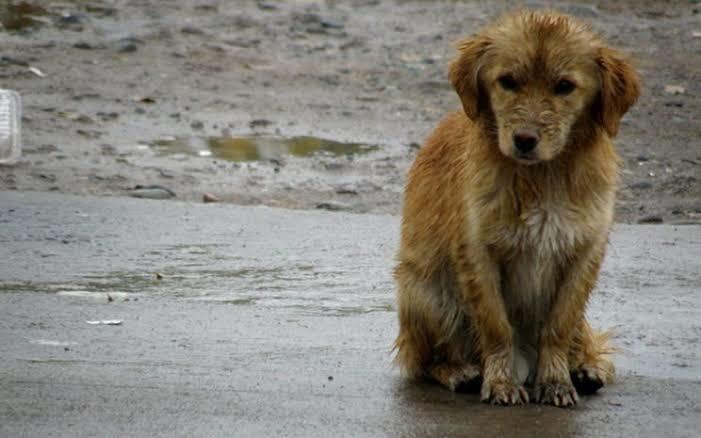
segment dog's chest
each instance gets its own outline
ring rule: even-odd
[[[518,220],[498,227],[496,244],[502,280],[502,292],[511,318],[516,323],[532,323],[536,324],[544,318],[562,280],[567,263],[575,254],[578,246],[586,237],[586,232],[572,211],[563,206],[550,204],[542,204],[521,213]]]

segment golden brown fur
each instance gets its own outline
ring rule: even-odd
[[[400,330],[396,343],[397,362],[410,378],[430,377],[451,389],[481,380],[481,399],[501,404],[520,404],[530,399],[523,385],[531,388],[531,399],[566,407],[578,401],[573,379],[581,393],[591,393],[613,378],[613,365],[606,356],[609,351],[606,335],[593,332],[585,318],[585,307],[597,278],[613,217],[614,200],[620,163],[612,143],[621,117],[639,96],[638,75],[620,53],[605,46],[587,27],[566,16],[553,13],[521,12],[506,16],[459,44],[459,53],[450,68],[450,80],[460,96],[464,111],[448,115],[426,142],[411,168],[406,190],[396,276]],[[516,136],[536,136],[537,147],[524,153],[518,149]]]

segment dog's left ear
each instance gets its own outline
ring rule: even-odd
[[[640,93],[640,79],[632,65],[618,51],[608,48],[601,48],[598,53],[597,62],[600,69],[601,83],[601,89],[599,98],[594,108],[596,117],[611,138],[617,134],[621,118],[636,101]]]
[[[479,72],[482,63],[481,59],[490,44],[487,38],[480,36],[476,36],[460,41],[457,46],[459,53],[450,66],[449,79],[460,98],[465,112],[468,117],[474,120],[478,117],[481,108],[486,97],[481,89],[479,81]]]

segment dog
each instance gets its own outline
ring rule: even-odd
[[[459,52],[450,67],[449,78],[462,103],[462,110],[446,116],[421,148],[409,172],[402,214],[401,239],[394,275],[398,289],[399,333],[395,343],[396,362],[407,377],[431,379],[452,390],[475,388],[483,401],[505,406],[534,402],[564,407],[576,405],[579,394],[591,394],[614,379],[614,367],[608,356],[612,351],[606,334],[592,330],[585,317],[585,309],[603,259],[613,218],[620,163],[613,144],[622,117],[639,97],[639,75],[624,54],[607,46],[588,26],[571,17],[554,12],[522,11],[508,14],[457,45]]]

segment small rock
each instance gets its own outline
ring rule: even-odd
[[[355,189],[350,187],[340,187],[336,189],[336,193],[339,194],[348,195],[352,195],[357,196],[359,192]]]
[[[701,31],[692,31],[692,37],[695,38],[701,38]]]
[[[647,190],[652,188],[652,184],[650,182],[646,181],[642,181],[640,182],[634,183],[629,186],[631,189],[642,190]]]
[[[79,129],[75,131],[77,132],[76,133],[82,136],[87,138],[94,139],[100,138],[103,134],[102,132],[95,130],[87,130]]]
[[[344,211],[351,210],[349,206],[345,204],[334,202],[324,202],[316,205],[315,208],[330,211]]]
[[[680,108],[684,106],[684,103],[680,101],[668,101],[663,104],[667,107],[675,107]]]
[[[678,85],[667,85],[664,87],[664,91],[669,94],[677,95],[684,94],[686,91],[685,87]]]
[[[333,380],[333,376],[328,376],[328,381],[332,381]]]
[[[69,12],[66,12],[62,14],[61,15],[58,21],[59,21],[59,25],[71,25],[80,24],[81,20],[81,18],[79,15],[73,14]]]
[[[203,202],[206,203],[215,203],[220,202],[220,199],[218,198],[214,195],[210,193],[204,193],[203,196]]]
[[[639,224],[660,224],[664,222],[664,221],[661,215],[648,215],[641,218],[636,222]]]
[[[78,42],[73,45],[74,48],[85,50],[90,50],[94,49],[94,46],[86,42]]]
[[[116,112],[97,112],[96,115],[103,121],[108,121],[117,119],[120,115]]]
[[[136,52],[138,48],[136,44],[132,43],[126,43],[120,48],[119,48],[118,52],[123,53],[131,53]]]
[[[204,33],[201,29],[191,26],[185,26],[181,28],[181,32],[185,34],[200,35],[204,34]]]
[[[200,130],[204,128],[204,125],[202,121],[199,121],[195,120],[197,121],[193,121],[190,125],[191,128],[195,129]]]
[[[133,100],[140,103],[149,104],[153,104],[155,103],[155,99],[147,96],[145,97],[136,96]]]
[[[166,199],[171,198],[176,196],[175,192],[165,187],[160,186],[156,185],[144,186],[138,185],[129,192],[129,196],[137,198],[152,199]]]
[[[133,36],[130,36],[123,38],[118,41],[118,44],[121,44],[123,47],[128,45],[132,45],[136,47],[145,43],[142,39]]]
[[[331,171],[335,171],[340,170],[345,168],[347,166],[343,163],[339,162],[325,162],[327,163],[323,163],[325,169]]]
[[[265,119],[254,119],[249,122],[249,127],[252,128],[261,127],[265,127],[271,125],[273,122],[269,120]]]
[[[161,177],[171,179],[175,177],[175,175],[169,171],[165,169],[159,169],[159,174]]]
[[[258,2],[257,5],[259,9],[269,11],[278,9],[278,6],[273,3],[269,2]]]

